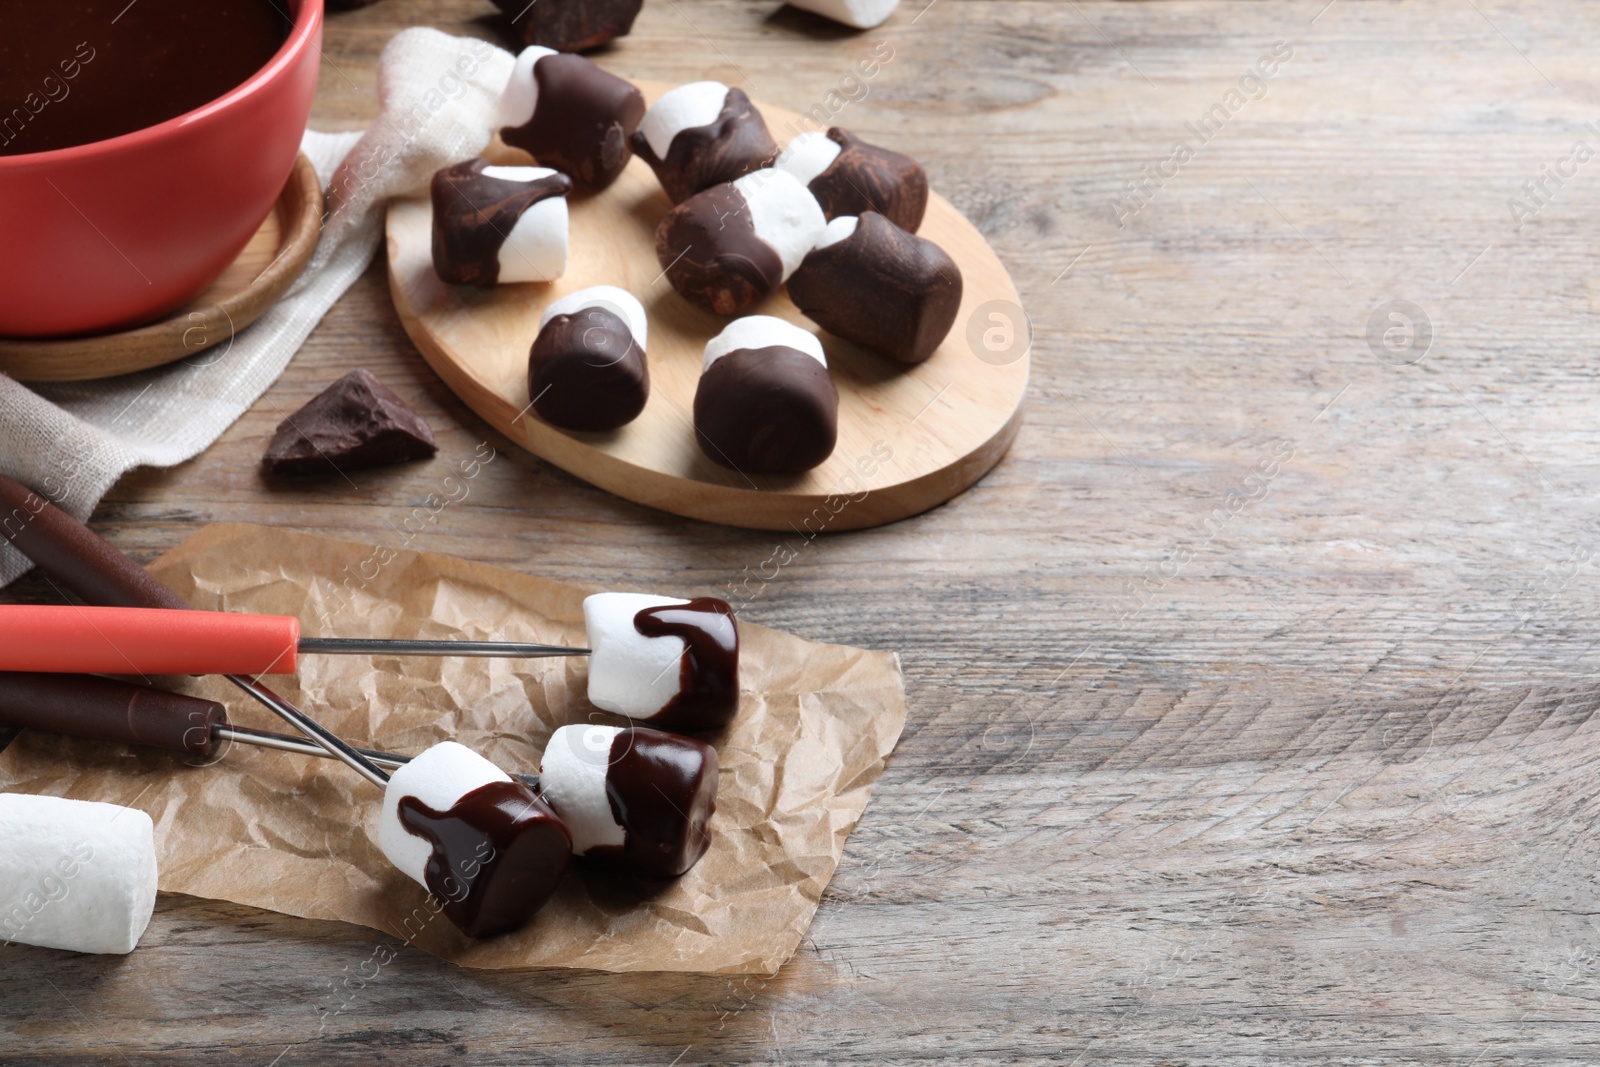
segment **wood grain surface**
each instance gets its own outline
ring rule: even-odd
[[[432,267],[432,206],[425,197],[395,203],[386,224],[391,294],[405,330],[440,378],[493,428],[564,470],[626,498],[690,518],[804,535],[858,529],[902,519],[945,502],[989,471],[1010,446],[1021,424],[1029,369],[1026,332],[1015,287],[984,237],[935,190],[918,233],[950,254],[961,274],[961,303],[954,327],[926,361],[907,368],[822,331],[781,290],[753,311],[783,318],[820,337],[839,396],[837,445],[828,460],[802,475],[753,475],[720,466],[707,458],[695,440],[693,414],[705,345],[731,321],[692,306],[672,289],[655,254],[655,229],[672,205],[648,165],[636,157],[612,186],[598,196],[570,196],[571,249],[565,273],[553,283],[473,288],[446,285]],[[545,308],[556,299],[595,285],[617,285],[641,298],[648,320],[649,402],[635,421],[609,434],[570,434],[530,413],[528,353]],[[758,99],[765,122],[775,132],[807,129],[800,114]],[[496,142],[486,154],[496,163],[527,164],[529,155]],[[639,86],[651,104],[672,84],[644,81]]]
[[[402,334],[378,263],[329,316],[279,384],[200,460],[123,481],[94,521],[120,547],[148,559],[204,522],[236,519],[376,539],[423,505],[445,471],[487,439],[500,456],[416,544],[557,577],[723,594],[764,625],[902,653],[912,709],[908,726],[799,955],[774,976],[751,979],[466,972],[406,950],[364,984],[356,976],[379,945],[366,931],[166,896],[139,951],[111,961],[13,946],[0,949],[0,1060],[51,1064],[1046,1064],[1590,1064],[1597,1060],[1600,669],[1600,382],[1596,354],[1600,115],[1592,52],[1600,8],[1573,2],[1102,3],[1089,0],[909,0],[882,30],[856,35],[767,2],[648,0],[632,35],[600,58],[623,75],[667,81],[717,77],[911,152],[1002,255],[1034,320],[1034,372],[1027,419],[1007,460],[954,502],[891,527],[808,540],[687,522],[617,500],[507,446],[440,386]],[[444,454],[433,463],[283,490],[262,485],[253,468],[276,422],[336,377],[364,364],[434,419]],[[418,22],[496,38],[488,2],[385,1],[331,18],[316,122],[351,128],[373,113],[374,57],[397,27]],[[895,54],[868,82],[851,72],[881,39]],[[48,599],[44,584],[26,581],[6,597]]]

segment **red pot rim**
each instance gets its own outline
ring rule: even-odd
[[[157,124],[114,137],[84,144],[39,152],[0,156],[0,174],[64,165],[114,154],[126,149],[137,149],[163,140],[184,129],[204,123],[260,91],[296,63],[320,30],[324,11],[324,0],[287,0],[292,5],[297,5],[293,25],[286,41],[267,63],[246,81],[223,95],[190,111]]]

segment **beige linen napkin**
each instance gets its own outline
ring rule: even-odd
[[[96,382],[23,385],[0,374],[0,471],[28,484],[82,520],[117,480],[135,466],[172,466],[197,456],[238,419],[273,383],[326,312],[371,263],[381,240],[385,206],[390,197],[418,195],[437,168],[481,151],[491,138],[493,110],[515,61],[509,53],[484,42],[417,27],[398,34],[382,52],[379,69],[380,118],[364,133],[328,134],[308,130],[301,145],[328,187],[328,210],[319,246],[306,270],[278,305],[234,339],[187,360],[146,372]],[[0,587],[26,572],[30,564],[8,546],[0,545]]]

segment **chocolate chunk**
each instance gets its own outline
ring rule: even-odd
[[[635,132],[631,139],[634,152],[651,166],[670,199],[677,204],[702,191],[770,165],[779,151],[762,117],[742,90],[730,87],[718,117],[711,124],[679,131],[670,143],[665,159],[658,158],[642,132]]]
[[[533,409],[543,421],[565,429],[590,432],[613,430],[633,420],[643,410],[649,394],[649,374],[645,354],[634,339],[625,320],[603,307],[589,306],[569,315],[556,315],[543,326],[530,352],[529,386]]]
[[[731,183],[710,187],[679,205],[665,216],[656,231],[656,254],[672,286],[692,304],[719,315],[734,316],[755,307],[783,282],[783,266],[779,253],[756,234],[753,217],[742,193]]]
[[[634,20],[642,6],[643,0],[541,0],[531,3],[526,0],[493,0],[509,20],[514,32],[525,44],[547,47],[563,52],[578,52],[597,48],[630,32]]]
[[[262,461],[263,472],[270,476],[299,476],[369,468],[433,457],[438,449],[430,426],[400,398],[365,369],[358,369],[337,381],[288,418],[277,429]]]
[[[501,129],[501,139],[507,144],[527,151],[541,164],[567,174],[579,185],[591,189],[606,189],[621,173],[633,155],[629,141],[646,109],[643,96],[633,84],[606,71],[587,59],[572,55],[545,55],[533,65],[533,74],[538,88],[534,116],[524,125]]]
[[[529,181],[514,181],[483,174],[489,162],[480,156],[442,169],[433,176],[430,190],[433,210],[432,253],[434,267],[440,278],[448,283],[485,286],[496,285],[500,274],[499,251],[521,216],[538,201],[567,194],[573,183],[565,174],[554,174]]]
[[[909,233],[916,233],[924,216],[929,190],[926,175],[918,162],[907,155],[866,143],[845,130],[835,127],[827,130],[827,137],[841,147],[840,153],[825,171],[808,184],[829,220],[845,216],[858,216],[870,211],[878,212]]]
[[[929,240],[908,233],[876,212],[861,214],[854,233],[843,240],[811,251],[788,282],[788,294],[803,313],[833,334],[906,364],[919,363],[932,355],[954,324],[964,290],[960,270],[944,250]]]
[[[782,345],[755,349],[737,349],[717,359],[701,376],[694,403],[694,421],[697,439],[705,455],[718,464],[748,474],[762,473],[783,474],[807,471],[827,459],[836,444],[838,392],[825,366],[808,354]]]

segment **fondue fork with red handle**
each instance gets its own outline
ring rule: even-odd
[[[454,640],[421,640],[301,638],[299,620],[293,617],[221,612],[44,605],[0,605],[0,671],[149,675],[174,674],[284,674],[296,672],[301,654],[371,654],[516,658],[588,656],[589,649],[540,644]]]

